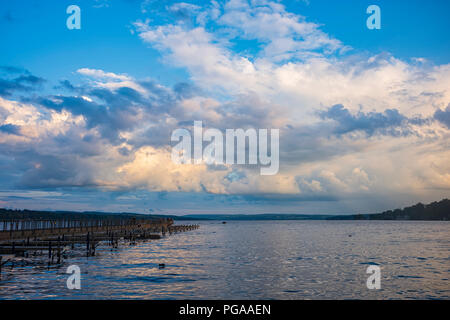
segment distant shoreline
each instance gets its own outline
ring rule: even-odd
[[[175,220],[202,220],[206,221],[229,220],[253,221],[276,220],[389,220],[438,221],[450,221],[450,200],[444,198],[443,200],[425,205],[420,203],[403,209],[398,209],[386,211],[381,213],[365,214],[334,215],[294,214],[209,214],[187,215],[178,216],[174,215],[165,215],[126,213],[90,212],[58,211],[18,210],[6,209],[0,209],[0,219],[6,220],[15,219],[58,219],[62,218],[67,219],[104,219],[125,218],[148,219],[171,218]]]

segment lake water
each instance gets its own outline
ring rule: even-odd
[[[4,267],[0,284],[0,299],[248,299],[450,299],[450,222],[368,221],[231,221],[226,224],[216,222],[199,222],[201,227],[196,230],[146,242],[138,242],[135,246],[123,245],[113,250],[106,245],[99,248],[95,257],[84,257],[80,254],[65,260],[61,267]],[[77,264],[81,270],[81,290],[70,290],[65,286],[68,276],[65,272],[70,264]],[[371,263],[381,267],[381,289],[368,290],[366,269]],[[165,268],[159,269],[159,263],[165,263]]]

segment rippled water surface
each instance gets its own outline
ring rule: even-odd
[[[332,221],[234,221],[224,224],[217,222],[200,222],[200,229],[138,244],[134,246],[122,245],[117,251],[103,245],[97,252],[97,256],[86,258],[80,254],[68,259],[59,267],[3,267],[0,283],[0,299],[238,299],[450,299],[450,222]],[[366,286],[367,277],[366,270],[369,263],[381,266],[381,290],[369,290]],[[70,264],[77,264],[81,269],[81,290],[70,290],[65,286],[68,276],[65,272]],[[165,264],[165,269],[159,269],[160,262]]]

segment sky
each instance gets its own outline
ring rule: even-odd
[[[0,1],[0,207],[22,209],[130,212],[168,214],[221,213],[272,213],[341,214],[378,212],[421,202],[426,203],[450,197],[450,34],[450,2],[445,0],[376,0],[208,1],[100,0],[80,1]],[[176,129],[191,126],[196,121],[202,121],[205,128],[217,128],[224,132],[229,128],[279,129],[280,168],[276,175],[262,176],[257,166],[241,165],[176,164],[171,159],[171,133]],[[68,5],[77,5],[81,10],[81,29],[67,29]],[[369,29],[366,24],[369,5],[378,5],[381,13],[381,29]]]

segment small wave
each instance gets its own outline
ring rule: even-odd
[[[376,265],[378,266],[381,265],[375,262],[362,262],[359,264],[364,265]]]

